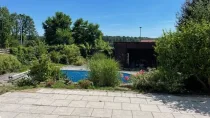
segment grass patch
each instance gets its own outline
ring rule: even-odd
[[[59,88],[72,89],[79,88],[74,84],[70,84],[68,85],[61,81],[56,81],[58,82],[54,82],[56,83],[52,85],[51,88]]]
[[[35,87],[31,86],[17,87],[16,87],[12,85],[2,85],[4,86],[0,86],[0,95],[6,93],[7,92],[16,91],[28,89],[32,89]]]
[[[132,90],[124,87],[95,87],[93,86],[88,89],[97,90],[101,90],[114,91],[130,91]]]

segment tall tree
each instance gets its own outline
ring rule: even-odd
[[[12,36],[16,38],[16,39],[20,39],[20,35],[22,34],[22,39],[25,40],[29,40],[36,39],[37,35],[38,35],[36,31],[33,19],[29,16],[24,14],[20,14],[15,13],[11,14],[12,28]]]
[[[72,35],[74,39],[76,44],[84,44],[89,43],[89,44],[94,46],[96,44],[94,44],[96,39],[99,39],[102,34],[102,33],[99,29],[99,25],[97,24],[89,23],[88,21],[84,21],[81,17],[80,19],[76,20],[73,26],[72,33],[73,31],[73,35]]]
[[[87,37],[87,32],[86,32],[88,24],[88,21],[84,21],[81,17],[80,19],[77,19],[74,23],[72,30],[73,35],[72,33],[72,35],[74,39],[76,44],[85,44]]]
[[[0,21],[1,25],[0,30],[0,47],[4,47],[2,48],[8,47],[9,43],[10,36],[11,26],[10,14],[9,10],[5,7],[0,7]]]
[[[177,16],[178,20],[177,23],[177,27],[180,29],[181,26],[185,25],[187,21],[192,20],[195,22],[201,22],[203,20],[210,21],[210,0],[186,0],[181,9],[181,11]]]
[[[73,37],[72,39],[70,25],[72,24],[70,16],[67,15],[61,12],[57,12],[56,11],[55,16],[49,17],[48,18],[43,24],[43,27],[45,32],[44,34],[46,38],[45,40],[47,44],[51,45],[58,44],[71,44],[73,41]]]

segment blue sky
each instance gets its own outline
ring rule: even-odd
[[[99,24],[102,31],[104,35],[119,36],[139,36],[139,26],[142,26],[142,37],[158,37],[162,35],[162,30],[175,30],[174,26],[176,22],[176,15],[180,10],[181,6],[185,0],[0,0],[0,6],[5,6],[9,8],[10,12],[14,12],[27,14],[33,18],[38,32],[42,36],[44,32],[42,28],[42,24],[48,17],[53,15],[57,11],[61,11],[69,15],[72,19],[74,21],[79,18],[82,18],[91,22]]]

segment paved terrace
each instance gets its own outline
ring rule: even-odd
[[[210,118],[208,115],[210,115],[210,97],[185,97],[169,95],[151,94],[142,94],[126,92],[113,92],[99,91],[71,90],[46,89],[41,89],[34,92],[12,92],[6,93],[0,96],[0,114],[1,118]]]

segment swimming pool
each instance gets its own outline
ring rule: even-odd
[[[88,71],[84,70],[61,70],[62,73],[67,76],[67,78],[74,82],[77,82],[81,80],[89,78],[88,77]],[[120,78],[121,80],[121,82],[126,83],[128,83],[128,81],[124,78],[129,77],[130,77],[130,74],[121,72],[122,77]]]

